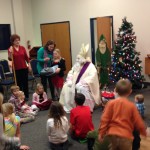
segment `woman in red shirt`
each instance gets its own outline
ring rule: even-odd
[[[12,60],[13,57],[13,66],[16,74],[16,78],[17,84],[20,88],[20,90],[22,90],[25,94],[26,99],[30,98],[29,97],[28,88],[28,68],[31,72],[31,67],[29,62],[29,58],[26,52],[26,49],[22,46],[20,44],[20,36],[16,34],[12,34],[14,35],[11,35],[10,40],[12,47],[11,45],[9,49],[8,50],[8,56],[9,60]]]

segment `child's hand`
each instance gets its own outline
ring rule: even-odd
[[[70,87],[72,86],[72,81],[70,80],[68,81],[67,82],[67,86]]]
[[[20,150],[29,150],[30,148],[30,147],[25,145],[21,145],[20,148]]]
[[[57,75],[60,71],[60,68],[57,68],[55,72]]]
[[[148,137],[150,137],[150,128],[147,128],[146,131]]]
[[[98,138],[100,142],[103,142],[103,137],[99,134]]]
[[[47,57],[45,58],[44,59],[45,63],[46,62],[50,60],[50,59],[51,58]]]

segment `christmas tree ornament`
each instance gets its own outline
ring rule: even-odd
[[[119,60],[119,62],[122,62],[122,57],[120,57]]]

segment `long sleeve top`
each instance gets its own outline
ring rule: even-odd
[[[133,139],[133,135],[132,133],[135,127],[142,135],[146,136],[146,128],[142,119],[135,105],[131,102],[128,99],[119,97],[119,98],[116,99],[109,102],[108,103],[105,108],[102,116],[101,119],[99,130],[99,134],[103,137],[107,134],[108,135],[115,135],[126,138],[131,139]]]
[[[32,100],[32,102],[40,103],[44,102],[48,100],[46,92],[43,93],[42,98],[43,96],[43,101],[40,101],[40,95],[35,92],[33,95]]]
[[[27,67],[27,63],[29,63],[29,58],[26,52],[26,50],[23,46],[19,46],[19,50],[17,51],[14,47],[13,50],[14,48],[13,53],[13,58],[15,70],[26,69]],[[8,49],[8,55],[10,55],[10,51]]]
[[[51,67],[53,54],[51,53],[47,53],[45,49],[43,48],[45,47],[42,47],[38,50],[37,55],[37,61],[38,59],[37,68],[39,75],[41,71],[44,67]],[[44,58],[48,57],[51,59],[47,62],[46,61],[45,63]]]
[[[47,121],[47,127],[46,125],[48,137],[49,138],[49,142],[56,144],[63,143],[67,140],[67,133],[69,129],[69,125],[68,120],[64,115],[63,117],[61,117],[62,124],[63,125],[57,128],[54,126],[54,120],[53,118],[49,118]]]
[[[66,70],[65,59],[63,58],[62,57],[58,63],[57,63],[59,69],[60,67],[60,71],[58,75],[61,77],[65,76],[64,75],[64,71]],[[52,66],[55,66],[57,64],[55,62],[52,62]]]
[[[21,104],[19,99],[12,94],[8,102],[13,104],[15,108],[15,114],[18,114],[19,111],[20,113],[21,109]]]

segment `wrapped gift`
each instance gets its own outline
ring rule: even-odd
[[[101,96],[107,99],[114,99],[115,97],[115,96],[114,92],[104,91],[102,91],[101,94]]]

